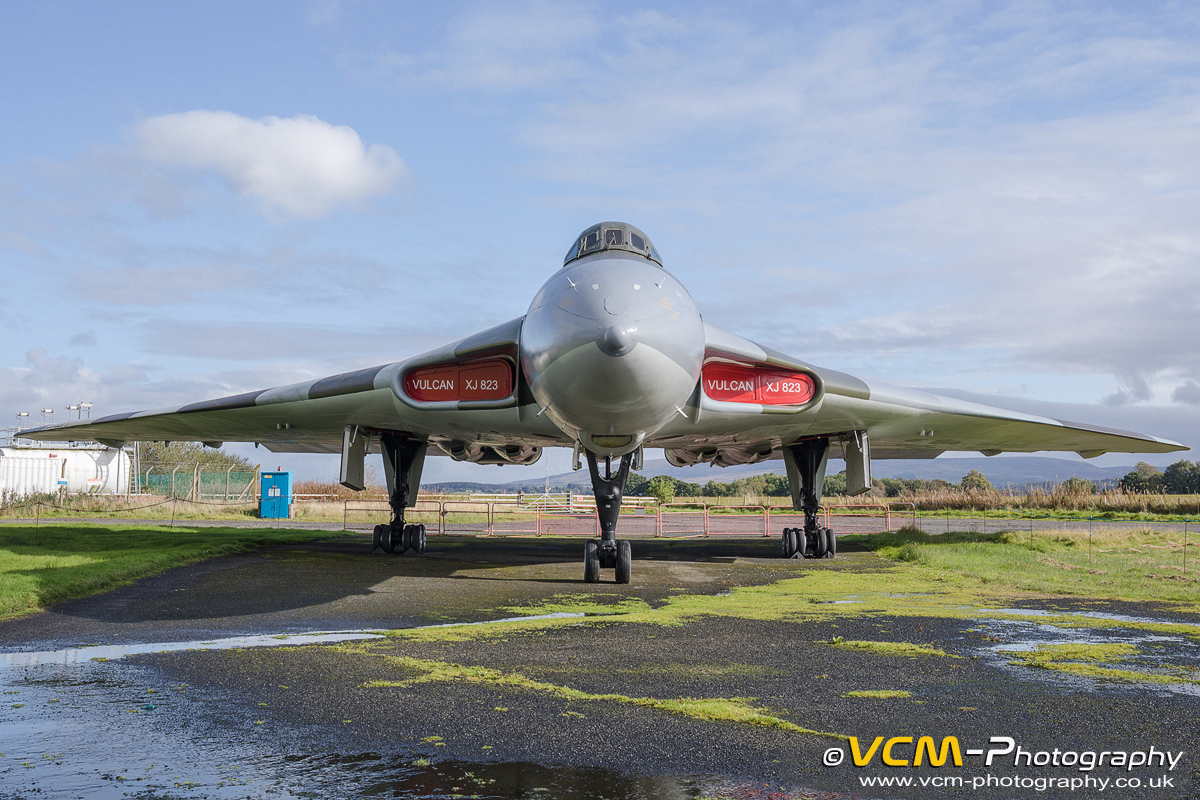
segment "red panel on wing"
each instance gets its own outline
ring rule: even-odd
[[[770,405],[803,405],[811,400],[815,392],[815,383],[810,375],[789,370],[758,370],[757,375],[757,392],[758,402]]]
[[[815,394],[815,380],[806,373],[772,367],[753,366],[714,362],[703,366],[702,381],[705,394],[714,400],[769,405],[802,405],[809,402]]]
[[[409,397],[419,402],[439,402],[465,400],[501,400],[511,396],[513,389],[512,367],[507,360],[493,359],[461,365],[455,364],[440,365],[416,369],[407,374],[404,381],[404,388]]]
[[[416,369],[405,377],[405,392],[415,400],[425,402],[447,401],[459,399],[459,370],[457,366]]]
[[[714,400],[752,403],[756,402],[756,375],[753,367],[722,363],[704,365],[702,372],[702,382],[705,393]]]
[[[497,400],[507,398],[512,392],[512,370],[508,362],[499,360],[492,360],[462,366],[459,373],[462,386],[460,398],[466,400]]]

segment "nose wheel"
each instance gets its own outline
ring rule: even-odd
[[[615,570],[615,582],[619,584],[629,584],[631,577],[632,560],[630,542],[626,540],[602,540],[592,539],[585,542],[584,555],[584,581],[590,583],[600,582],[600,569],[611,568]]]
[[[586,452],[596,502],[601,538],[586,541],[584,552],[584,581],[590,583],[600,582],[600,569],[615,569],[615,583],[626,584],[630,583],[632,567],[631,547],[628,540],[616,540],[616,526],[623,497],[623,490],[634,454],[623,455],[614,472],[611,457],[604,457],[602,471],[597,456],[590,451]]]

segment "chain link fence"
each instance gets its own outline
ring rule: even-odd
[[[170,470],[150,470],[135,477],[135,491],[139,494],[150,494],[195,502],[254,502],[257,498],[257,471],[230,470],[216,471],[177,468]]]

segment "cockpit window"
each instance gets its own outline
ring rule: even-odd
[[[624,251],[653,261],[662,266],[661,257],[643,232],[625,223],[612,221],[599,223],[588,228],[580,235],[564,259],[564,265],[576,259],[602,251]]]

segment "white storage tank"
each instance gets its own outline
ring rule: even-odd
[[[0,448],[0,496],[21,497],[39,493],[53,493],[64,489],[70,493],[124,494],[129,486],[131,462],[127,452],[100,446],[55,449],[9,446]]]

